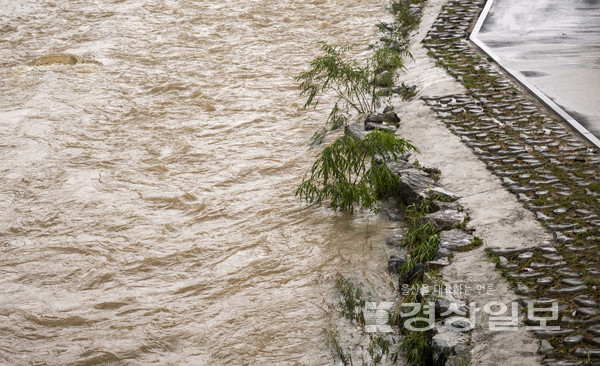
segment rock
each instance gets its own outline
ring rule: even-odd
[[[593,316],[598,315],[599,311],[597,308],[589,308],[581,307],[576,310],[577,314],[585,316]]]
[[[558,360],[552,359],[547,359],[541,364],[544,366],[582,366],[581,362],[579,361]]]
[[[536,282],[539,284],[545,285],[552,284],[554,281],[554,279],[555,278],[547,276],[549,277],[544,277],[539,279],[538,278]]]
[[[442,231],[439,235],[439,246],[438,253],[436,256],[436,258],[448,255],[456,250],[466,246],[470,245],[474,239],[474,236],[460,229],[451,229],[453,230]]]
[[[530,296],[535,294],[535,292],[530,288],[526,285],[522,284],[518,283],[520,284],[517,284],[517,288],[515,291],[516,294],[524,296]]]
[[[453,210],[441,210],[427,215],[423,218],[421,223],[423,224],[427,222],[431,223],[436,231],[443,230],[452,229],[465,221],[467,217],[466,213],[461,211]]]
[[[508,273],[508,276],[518,279],[528,279],[535,278],[543,276],[543,273],[539,272],[522,272],[520,273]]]
[[[558,243],[565,244],[571,243],[575,242],[575,239],[569,237],[560,232],[555,232],[556,240]]]
[[[407,259],[407,253],[406,249],[402,248],[396,253],[397,254],[392,255],[388,261],[388,272],[393,274],[397,273],[400,268],[406,263]]]
[[[434,304],[435,308],[435,314],[436,318],[443,317],[447,316],[451,314],[465,315],[469,313],[469,309],[465,302],[454,298],[451,293],[446,294],[442,294],[443,299],[437,299]]]
[[[85,60],[78,56],[70,54],[52,54],[50,55],[42,56],[28,64],[31,66],[38,66],[61,65],[73,65],[83,63],[88,63],[101,65],[99,62],[91,60]]]
[[[401,120],[395,112],[391,110],[384,110],[383,122],[398,127],[401,121]]]
[[[376,113],[378,114],[368,114],[364,121],[364,123],[365,127],[367,123],[371,123],[382,124],[383,122],[384,114],[380,113]]]
[[[550,338],[557,336],[561,336],[569,334],[574,332],[576,330],[572,329],[559,329],[557,330],[535,330],[533,331],[535,335],[539,338],[543,339]]]
[[[563,342],[567,347],[571,347],[575,346],[579,344],[583,341],[584,337],[581,335],[573,335],[575,336],[570,336],[565,338],[563,341]]]
[[[421,9],[418,7],[410,7],[408,10],[409,13],[414,16],[417,17],[421,15]]]
[[[509,255],[526,251],[527,249],[511,247],[505,248],[493,247],[495,248],[489,248],[489,250],[492,254],[497,256],[504,255]]]
[[[429,197],[429,189],[434,185],[434,181],[430,178],[429,174],[422,169],[402,160],[397,160],[399,161],[387,162],[388,167],[396,174],[399,175],[399,191],[398,193],[404,203],[408,205],[413,204],[418,204]]]
[[[405,232],[397,232],[393,234],[385,241],[387,245],[392,247],[396,247],[400,248],[402,246],[402,242],[405,236]]]
[[[551,345],[547,340],[543,339],[541,342],[540,347],[538,350],[538,353],[541,354],[545,355],[549,353],[555,349],[551,346]]]
[[[532,252],[525,252],[518,255],[517,259],[521,260],[528,259],[532,258],[534,255],[534,253]]]
[[[408,283],[412,280],[415,275],[417,275],[424,270],[426,266],[425,265],[424,263],[418,263],[411,267],[409,271],[399,276],[398,283],[399,281],[399,287],[402,287],[403,284]]]
[[[394,133],[397,131],[397,127],[393,125],[387,125],[382,123],[367,122],[365,125],[364,129],[367,131],[376,130],[388,131],[389,132]]]
[[[562,261],[562,259],[564,259],[563,255],[548,254],[544,254],[543,257],[544,257],[551,260],[556,261]]]
[[[574,356],[582,358],[600,358],[600,349],[582,348],[576,348],[578,349],[574,352]]]
[[[359,124],[350,124],[345,127],[345,134],[358,140],[362,140],[369,132],[364,130],[363,126]]]
[[[537,220],[542,221],[547,221],[552,220],[552,218],[546,215],[539,211],[538,212],[537,210],[536,215]]]
[[[568,316],[564,316],[561,320],[561,325],[570,326],[581,326],[594,325],[600,322],[600,318],[594,318],[583,320],[572,318]]]
[[[587,289],[588,288],[584,285],[580,285],[582,286],[578,286],[563,288],[558,289],[556,288],[551,288],[547,291],[549,295],[562,294],[570,294],[574,293],[581,292]]]
[[[470,348],[467,344],[467,337],[466,335],[447,328],[437,323],[431,331],[432,336],[430,342],[433,365],[438,366],[442,366],[446,364],[446,361],[450,356],[461,355],[467,356]]]
[[[566,279],[562,279],[561,283],[568,286],[580,286],[584,284],[584,283],[581,279],[575,278],[564,278]]]
[[[445,319],[443,323],[445,327],[451,330],[459,332],[465,332],[473,329],[476,326],[467,318],[459,316],[453,316]]]
[[[555,231],[561,231],[571,229],[575,227],[577,225],[573,224],[548,224],[547,226],[550,230]]]
[[[434,269],[450,265],[450,262],[448,257],[442,257],[442,258],[432,261],[427,261],[426,263],[426,267],[429,269]]]
[[[557,253],[557,249],[555,247],[549,246],[540,246],[538,249],[545,253],[549,254],[553,254]]]
[[[592,326],[586,331],[594,335],[600,336],[600,326]]]
[[[448,204],[448,203],[456,201],[458,198],[454,193],[450,192],[439,186],[435,185],[429,188],[428,196],[436,198],[436,200],[433,204],[440,204],[438,203]],[[451,201],[449,202],[445,202],[437,201],[437,199],[442,199],[442,198],[447,201]]]
[[[580,275],[568,268],[563,268],[556,271],[555,272],[556,274],[560,274],[571,278],[579,278],[580,276]]]
[[[396,221],[398,222],[403,220],[403,217],[402,212],[399,208],[395,207],[396,208],[388,208],[384,210],[388,217],[390,221]]]
[[[536,270],[544,268],[556,268],[562,265],[566,264],[566,262],[557,262],[549,264],[550,263],[543,263],[534,262],[530,263],[529,267],[535,270]]]
[[[581,307],[588,308],[598,308],[598,305],[593,299],[586,295],[579,295],[574,298],[573,299],[573,303],[574,302]]]

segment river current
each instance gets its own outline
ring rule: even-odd
[[[321,126],[328,113],[326,105],[306,112],[294,79],[320,51],[316,41],[323,40],[333,44],[354,43],[358,52],[378,38],[374,24],[386,14],[381,0],[177,0],[118,0],[96,1],[0,0],[0,365],[90,365],[95,364],[226,365],[241,364],[328,365],[334,361],[323,340],[332,319],[331,304],[337,302],[336,275],[361,276],[376,284],[385,271],[386,257],[383,241],[395,225],[378,215],[360,211],[353,217],[302,204],[293,194],[318,151],[307,148],[311,135]],[[58,52],[73,54],[102,63],[32,67],[26,64],[40,56]]]

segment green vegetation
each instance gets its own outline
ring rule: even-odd
[[[412,227],[407,231],[405,240],[403,244],[409,251],[407,256],[407,260],[400,270],[400,273],[406,273],[417,264],[433,260],[438,250],[439,240],[438,234],[431,223],[428,222],[417,227]]]
[[[381,336],[370,334],[370,340],[368,350],[370,356],[372,360],[372,365],[377,365],[381,363],[386,356],[390,355],[392,360],[394,363],[397,359],[398,354],[397,353],[390,354],[390,350],[391,342],[387,339]]]
[[[335,357],[339,358],[344,365],[353,365],[352,356],[359,352],[362,365],[376,366],[382,363],[386,358],[394,362],[398,359],[398,352],[392,352],[396,343],[393,337],[365,332],[366,325],[364,311],[366,303],[365,297],[367,296],[361,287],[351,280],[339,276],[337,280],[338,289],[340,290],[339,313],[354,325],[353,329],[360,331],[360,341],[356,342],[353,336],[353,343],[344,348],[337,329],[335,327],[329,330],[326,336],[326,342]],[[349,352],[347,352],[354,349],[354,353]]]
[[[340,343],[339,336],[337,329],[332,329],[327,332],[326,339],[327,344],[331,349],[334,355],[338,357],[342,362],[343,366],[352,365],[352,359],[350,355],[346,354],[343,347]]]
[[[311,169],[310,177],[305,177],[296,192],[296,196],[312,203],[320,204],[325,200],[330,200],[330,205],[334,210],[354,212],[354,205],[358,204],[364,208],[377,209],[377,199],[392,195],[398,183],[398,176],[393,173],[386,164],[378,164],[374,161],[376,156],[385,156],[389,159],[397,160],[409,151],[417,151],[416,147],[406,140],[388,132],[375,130],[360,140],[344,135],[336,139],[334,143],[323,150]]]
[[[361,288],[356,286],[351,282],[341,277],[338,280],[338,285],[340,289],[341,296],[340,305],[342,315],[346,318],[355,322],[360,325],[365,326],[364,310],[365,302]]]
[[[307,96],[304,108],[318,105],[323,95],[333,93],[336,98],[326,122],[326,127],[314,135],[313,144],[320,144],[327,132],[336,130],[348,124],[352,111],[360,117],[370,113],[375,113],[386,97],[389,102],[389,97],[384,93],[378,92],[378,88],[393,86],[393,77],[395,70],[404,70],[404,56],[408,54],[405,47],[391,48],[385,47],[386,42],[379,46],[370,46],[373,53],[371,57],[362,63],[347,55],[353,46],[347,45],[337,47],[331,46],[324,42],[320,42],[325,55],[315,58],[310,64],[310,69],[300,74],[295,80],[300,82],[301,96]]]
[[[419,4],[423,2],[422,0],[414,0],[410,3],[402,1],[392,1],[392,11],[395,15],[397,20],[397,27],[404,38],[408,37],[409,33],[418,26],[420,20],[419,16],[411,10],[411,4]]]
[[[427,340],[427,333],[422,331],[408,331],[404,338],[401,348],[407,358],[408,363],[412,365],[425,365],[430,355],[431,351],[429,344]]]

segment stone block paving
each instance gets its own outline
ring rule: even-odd
[[[588,146],[552,115],[523,93],[514,83],[492,68],[487,58],[474,51],[468,41],[468,31],[484,5],[484,0],[451,0],[443,9],[424,41],[432,57],[452,75],[467,87],[469,93],[421,98],[433,109],[452,132],[460,137],[527,209],[531,210],[543,226],[554,234],[554,242],[539,243],[534,249],[490,249],[490,255],[497,261],[498,267],[515,287],[527,315],[523,321],[541,340],[540,353],[545,355],[543,365],[600,365],[600,181],[600,156],[597,150]]]

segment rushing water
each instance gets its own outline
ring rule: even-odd
[[[294,78],[320,52],[316,40],[367,45],[377,37],[373,24],[385,14],[382,0],[179,0],[137,0],[79,1],[0,0],[0,311],[0,365],[131,364],[214,365],[227,364],[330,364],[332,359],[322,340],[331,318],[327,304],[335,301],[335,274],[363,275],[374,281],[384,270],[386,259],[381,239],[394,225],[379,217],[361,212],[353,218],[322,208],[302,206],[294,196],[294,189],[313,162],[316,151],[306,148],[311,134],[322,125],[327,109],[304,111]],[[25,65],[39,56],[59,52],[72,53],[103,64],[34,67]]]

